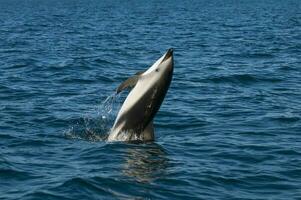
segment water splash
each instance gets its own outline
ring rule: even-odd
[[[65,132],[65,136],[70,139],[81,139],[91,141],[99,141],[104,140],[107,138],[109,131],[112,126],[117,113],[118,107],[120,106],[119,97],[116,93],[112,93],[114,94],[109,95],[105,100],[91,110],[87,111],[83,116],[76,120],[74,124]]]

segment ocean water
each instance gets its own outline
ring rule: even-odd
[[[59,0],[0,0],[0,199],[164,199],[301,199],[301,0],[259,1],[244,0],[206,1],[161,1],[141,2],[135,1]],[[155,119],[156,142],[145,144],[109,143],[103,141],[126,95],[114,96],[114,91],[121,82],[131,75],[148,67],[170,47],[174,48],[175,67],[173,81],[162,106]]]

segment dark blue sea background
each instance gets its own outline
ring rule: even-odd
[[[262,0],[191,1],[155,1],[41,0],[0,0],[0,200],[59,199],[263,199],[301,199],[301,0]],[[169,48],[174,48],[175,69],[172,83],[162,106],[155,119],[156,142],[144,144],[109,143],[104,140],[127,93],[115,96],[114,91],[122,81],[139,71],[146,69]]]

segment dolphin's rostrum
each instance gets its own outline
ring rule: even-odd
[[[150,68],[143,72],[139,72],[122,83],[120,85],[117,89],[117,93],[118,93],[127,88],[132,88],[132,89],[125,100],[119,112],[108,137],[108,141],[154,141],[154,136],[153,119],[160,107],[167,92],[172,79],[173,71],[173,49],[169,49],[164,55],[153,64]]]

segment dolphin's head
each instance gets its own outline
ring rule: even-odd
[[[173,73],[173,49],[171,48],[159,59],[146,71],[142,74],[142,76],[151,77],[155,82],[156,80],[162,83],[162,82],[166,82],[167,86],[168,87],[171,81]]]

